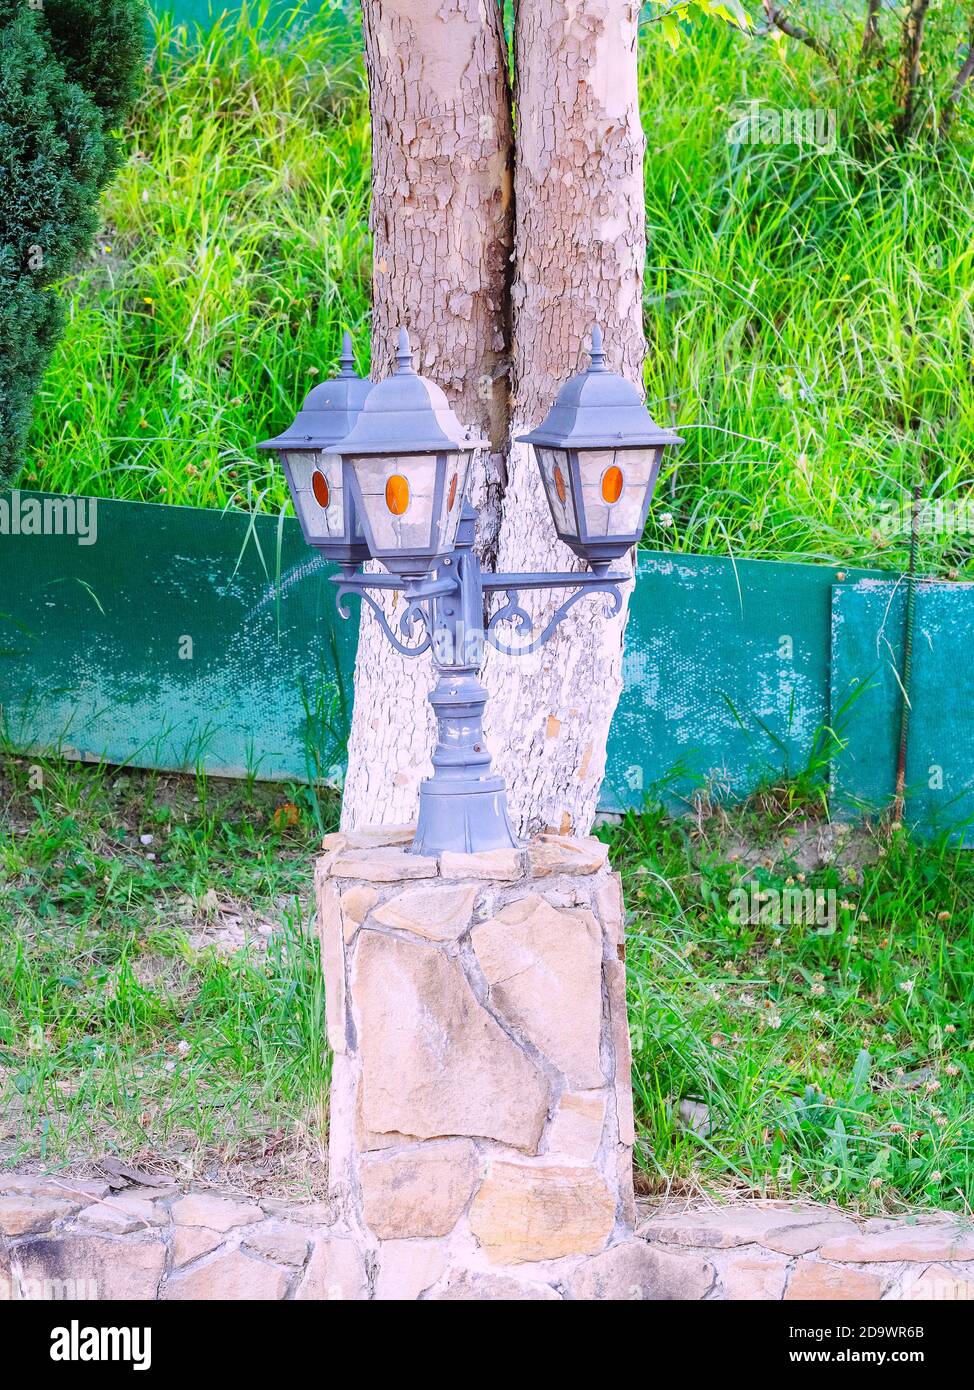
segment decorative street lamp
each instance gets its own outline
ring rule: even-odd
[[[475,452],[488,444],[462,427],[440,388],[415,373],[407,331],[400,329],[396,371],[372,389],[351,432],[324,452],[328,458],[343,463],[372,555],[392,573],[411,579],[423,578],[454,546],[470,462]]]
[[[370,550],[360,526],[350,491],[346,484],[340,460],[324,453],[328,446],[345,436],[354,425],[374,384],[356,375],[350,334],[344,333],[338,377],[315,386],[307,396],[293,423],[281,435],[258,444],[258,448],[277,452],[282,464],[292,499],[307,544],[318,550],[325,558],[344,565],[357,565],[370,559]]]
[[[591,593],[604,593],[613,600],[607,618],[621,609],[620,585],[632,577],[608,568],[640,539],[665,448],[684,441],[655,425],[633,385],[607,369],[598,327],[593,330],[590,368],[566,382],[541,426],[521,439],[535,447],[557,535],[592,568],[588,573],[484,574],[473,548],[477,514],[464,497],[472,456],[487,443],[463,429],[439,388],[415,373],[407,332],[400,330],[396,372],[369,391],[348,431],[322,448],[320,431],[300,449],[290,442],[317,392],[312,392],[291,430],[268,445],[282,452],[296,509],[303,522],[307,505],[299,486],[306,476],[293,462],[295,454],[310,450],[330,489],[345,498],[341,538],[322,537],[322,519],[312,513],[318,530],[305,526],[306,540],[343,567],[336,581],[339,613],[350,616],[343,599],[354,592],[369,604],[396,650],[415,657],[431,649],[438,680],[429,697],[439,724],[432,776],[421,784],[418,828],[410,850],[417,853],[472,852],[518,845],[507,815],[504,780],[493,773],[481,730],[487,693],[479,678],[486,641],[505,654],[524,655],[540,648],[578,600]],[[541,631],[518,601],[522,590],[572,589]],[[394,630],[371,591],[403,591],[406,608]],[[484,596],[503,593],[507,598],[484,625]],[[379,559],[390,574],[363,574],[357,566],[368,556]],[[500,627],[512,623],[518,641],[506,642]],[[359,520],[364,534],[364,555],[354,529]]]
[[[665,448],[683,442],[678,436],[655,425],[635,388],[628,380],[607,370],[600,328],[593,328],[590,368],[564,384],[541,426],[517,440],[534,446],[558,538],[596,570],[625,554],[641,538]]]

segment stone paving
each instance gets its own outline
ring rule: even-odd
[[[546,1265],[521,1265],[525,1278],[473,1267],[445,1266],[442,1243],[428,1239],[384,1240],[381,1261],[361,1253],[356,1243],[341,1234],[331,1205],[258,1200],[218,1191],[136,1186],[117,1192],[101,1179],[0,1174],[0,1299],[79,1298],[154,1300],[566,1300],[965,1300],[974,1298],[974,1226],[955,1215],[933,1213],[911,1218],[857,1220],[832,1208],[779,1202],[656,1208],[641,1202],[636,1237],[591,1256],[568,1282],[548,1277]]]
[[[293,1205],[277,1201],[260,1201],[209,1191],[183,1191],[178,1187],[132,1187],[116,1193],[107,1182],[56,1175],[46,1177],[0,1174],[0,1296],[34,1298],[65,1296],[60,1290],[106,1299],[287,1299],[362,1298],[369,1292],[364,1268],[328,1230],[333,1215],[328,1205]]]
[[[670,1207],[647,1214],[637,1227],[637,1234],[657,1257],[666,1297],[784,1300],[974,1299],[974,1225],[968,1219],[946,1213],[931,1213],[913,1217],[856,1219],[834,1208],[786,1202],[755,1202],[725,1206]]]

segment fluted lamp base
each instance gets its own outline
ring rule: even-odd
[[[435,774],[421,783],[417,834],[410,848],[414,854],[436,855],[446,851],[469,853],[520,846],[508,818],[504,779],[491,772],[491,759],[483,740],[482,719],[488,695],[475,670],[467,668],[438,668],[438,682],[428,697],[437,717],[438,739],[432,758]]]
[[[417,832],[410,851],[425,855],[436,855],[446,850],[467,853],[520,846],[508,818],[505,787],[502,777],[493,777],[485,781],[473,780],[468,784],[457,782],[439,785],[434,777],[421,784]]]

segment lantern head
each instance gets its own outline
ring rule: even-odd
[[[396,371],[372,389],[351,432],[324,452],[342,461],[371,553],[392,573],[415,579],[426,575],[442,557],[453,550],[473,454],[488,443],[462,427],[441,389],[415,372],[407,332],[400,329]]]
[[[291,496],[306,542],[328,559],[344,566],[356,566],[369,558],[369,552],[342,469],[341,459],[325,452],[327,447],[347,434],[355,423],[373,383],[356,375],[350,335],[345,332],[338,376],[311,389],[291,426],[280,435],[259,444],[258,448],[277,452],[284,470]]]
[[[565,383],[541,425],[518,440],[533,444],[558,538],[595,568],[604,567],[627,552],[641,538],[665,448],[684,442],[680,437],[655,425],[635,386],[606,367],[600,328],[593,328],[590,367]]]

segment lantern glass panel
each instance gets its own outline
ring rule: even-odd
[[[443,553],[454,549],[457,528],[465,495],[471,452],[457,452],[445,455],[445,468],[438,526],[438,552]]]
[[[326,455],[320,450],[288,451],[281,454],[295,510],[300,520],[306,541],[312,544],[344,538],[346,525],[343,475],[340,458]]]
[[[641,533],[647,496],[654,483],[662,449],[650,447],[618,450],[580,450],[577,454],[586,534],[590,538],[632,536],[637,539]]]
[[[360,491],[373,553],[427,553],[434,548],[434,512],[437,500],[438,455],[407,454],[393,455],[353,456],[347,462],[353,470]]]
[[[560,535],[578,537],[579,531],[571,485],[567,451],[537,446],[536,453],[546,492],[556,529]]]

